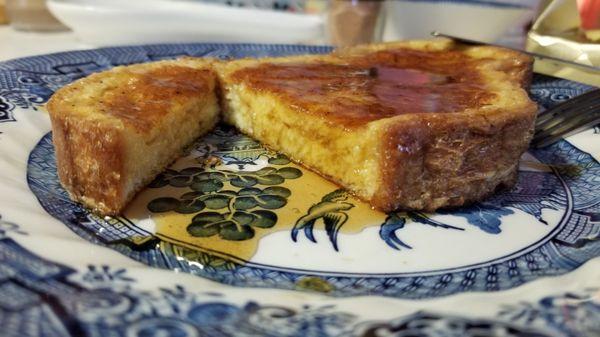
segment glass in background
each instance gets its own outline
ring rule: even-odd
[[[0,0],[0,25],[9,23],[7,18],[6,13],[5,7],[6,8],[5,0]]]
[[[251,8],[320,16],[323,20],[322,34],[319,38],[301,42],[309,44],[325,44],[337,46],[350,46],[358,44],[376,42],[381,41],[383,29],[383,6],[384,0],[186,0],[188,1],[222,5],[241,8]],[[169,0],[173,2],[182,0]]]
[[[6,12],[11,25],[17,30],[32,31],[59,31],[67,29],[48,11],[45,0],[6,0]]]
[[[382,37],[383,28],[382,1],[376,0],[330,0],[327,18],[327,33],[330,43],[335,46],[342,47],[350,46],[367,43],[380,42]]]

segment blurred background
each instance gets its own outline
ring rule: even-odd
[[[242,42],[326,44],[349,45],[359,43],[417,38],[427,38],[432,30],[437,30],[450,34],[456,34],[475,39],[489,41],[505,38],[507,43],[522,44],[525,31],[539,11],[541,0],[464,0],[460,1],[394,0],[387,1],[333,0],[86,0],[0,0],[5,8],[6,18],[14,29],[25,31],[49,32],[70,29],[82,43],[98,46],[124,44],[179,42]]]
[[[600,55],[597,42],[600,37],[600,0],[324,0],[51,0],[0,0],[0,37],[3,46],[0,50],[0,60],[57,51],[117,45],[161,43],[218,42],[305,44],[321,44],[344,46],[373,42],[428,38],[433,30],[465,38],[548,54],[584,64],[598,66]],[[549,73],[565,72],[564,67],[551,64],[545,71]]]

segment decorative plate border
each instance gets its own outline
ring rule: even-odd
[[[299,308],[282,303],[277,305],[265,304],[255,301],[233,302],[222,292],[192,290],[177,284],[152,291],[140,289],[137,279],[124,268],[113,268],[107,265],[88,265],[85,270],[78,271],[70,267],[46,260],[24,249],[11,237],[26,235],[17,224],[3,220],[0,215],[0,324],[3,336],[44,336],[48,337],[85,336],[141,337],[162,335],[184,337],[211,336],[270,336],[274,337],[311,336],[319,337],[340,336],[373,337],[383,334],[398,336],[413,335],[431,337],[457,336],[466,337],[525,337],[575,337],[590,336],[600,330],[600,299],[594,297],[594,292],[600,292],[600,288],[555,294],[543,297],[536,301],[507,305],[496,311],[493,319],[468,317],[428,310],[423,310],[388,320],[369,320],[331,305],[306,304]]]
[[[276,287],[286,289],[308,289],[327,292],[337,296],[351,296],[376,292],[383,295],[406,298],[424,298],[442,296],[467,291],[495,291],[510,288],[530,281],[542,276],[557,275],[570,271],[589,259],[599,255],[597,248],[598,224],[594,217],[585,214],[595,214],[598,202],[592,193],[586,192],[584,186],[575,186],[580,189],[579,196],[585,196],[583,205],[578,200],[574,206],[574,214],[552,240],[517,257],[468,269],[454,270],[443,273],[412,275],[402,275],[352,276],[299,271],[279,270],[235,263],[223,263],[219,257],[199,254],[208,267],[199,271],[194,266],[168,256],[163,251],[149,252],[120,243],[114,243],[91,236],[81,225],[86,224],[90,229],[97,228],[99,219],[89,218],[82,209],[72,208],[67,217],[64,213],[66,204],[42,203],[49,213],[66,222],[73,231],[90,241],[108,246],[139,261],[163,268],[176,268],[228,284],[259,287]],[[219,57],[266,56],[313,52],[322,53],[329,51],[326,47],[201,44],[197,45],[164,45],[106,48],[96,50],[61,53],[12,61],[0,64],[0,84],[14,84],[13,88],[36,94],[36,98],[28,107],[34,108],[36,103],[46,101],[53,90],[75,79],[110,66],[169,58],[182,55]],[[585,85],[536,75],[531,95],[546,107],[590,89]],[[546,162],[552,162],[558,153],[577,162],[584,162],[588,167],[586,172],[593,177],[598,170],[598,164],[594,159],[564,141],[550,148],[534,152],[535,156]],[[38,195],[48,192],[48,180],[40,182],[39,177],[53,170],[52,163],[43,162],[52,157],[48,147],[41,149],[39,153],[32,153],[29,162],[31,172],[37,172],[38,176],[29,175],[28,182],[32,190]],[[9,95],[0,96],[15,105],[18,100]],[[170,246],[166,249],[182,251],[182,247]],[[69,199],[64,195],[57,200],[66,203]],[[132,228],[123,222],[123,229],[140,231]],[[225,267],[211,268],[216,262]],[[49,145],[47,138],[39,143]],[[568,244],[557,246],[557,242]]]

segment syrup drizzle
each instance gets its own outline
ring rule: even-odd
[[[457,112],[481,106],[487,103],[493,95],[485,90],[485,85],[475,68],[475,61],[460,52],[427,52],[397,50],[339,59],[335,62],[261,64],[255,67],[242,69],[233,74],[234,80],[243,81],[255,90],[274,93],[301,111],[322,116],[331,122],[349,126],[358,126],[370,121],[410,113],[444,113]]]

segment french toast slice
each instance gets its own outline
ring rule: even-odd
[[[516,180],[519,158],[527,148],[532,134],[537,107],[529,98],[526,89],[531,79],[532,59],[526,55],[496,47],[459,45],[447,40],[413,41],[354,47],[319,56],[312,55],[281,58],[247,59],[215,64],[221,82],[223,119],[243,132],[339,184],[382,211],[405,209],[432,211],[441,207],[459,206],[482,199],[500,187],[512,185]]]
[[[180,155],[183,149],[204,133],[212,129],[219,119],[219,107],[215,92],[216,78],[210,66],[212,60],[188,59],[165,61],[117,67],[107,71],[90,75],[67,86],[56,92],[47,104],[51,119],[59,178],[72,199],[104,215],[118,214],[135,194]]]

